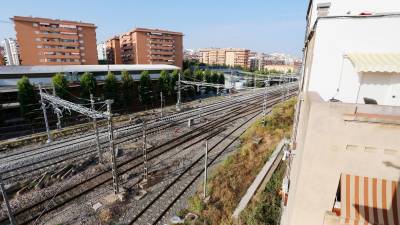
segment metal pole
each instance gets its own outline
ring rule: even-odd
[[[263,109],[263,125],[265,125],[266,120],[265,122],[266,117],[265,119],[267,112],[267,101],[268,97],[267,86],[269,86],[269,80],[268,78],[265,82],[264,93]]]
[[[59,110],[56,110],[57,122],[57,129],[60,130],[61,128],[61,118]],[[55,86],[54,83],[52,84],[53,94],[54,96],[58,96],[56,94]]]
[[[163,117],[163,94],[164,93],[160,92],[160,96],[161,102],[160,100],[161,108],[161,117]]]
[[[107,116],[108,123],[109,137],[110,147],[110,151],[112,155],[112,168],[113,184],[114,194],[118,194],[119,192],[118,175],[116,157],[116,153],[114,143],[113,128],[112,121],[111,104],[114,102],[111,100],[106,100],[107,107],[107,111],[108,117]]]
[[[93,127],[95,131],[96,141],[97,148],[99,157],[99,163],[102,163],[103,159],[102,158],[101,148],[99,140],[99,134],[97,124],[97,119],[95,116],[93,119]],[[93,94],[90,94],[91,109],[95,111],[94,100]]]
[[[254,88],[253,90],[255,93],[256,89],[256,74],[254,73],[253,72],[254,76]]]
[[[207,196],[207,172],[208,156],[208,140],[206,140],[205,145],[205,160],[204,160],[205,162],[204,167],[205,165],[204,171],[205,169],[204,174],[204,179],[203,196],[204,200]]]
[[[7,212],[9,219],[11,225],[15,225],[17,224],[12,211],[11,206],[10,208],[8,197],[6,193],[1,175],[0,176],[0,189],[2,193],[3,199],[4,203],[5,201],[5,207],[6,205]]]
[[[41,84],[39,84],[39,88],[40,98],[41,105],[44,117],[45,124],[46,128],[47,138],[48,136],[47,143],[50,143],[52,140],[51,133],[50,135],[50,130],[48,122],[46,110],[46,106],[42,96],[42,93]]]
[[[199,103],[200,103],[199,116],[199,122],[201,122],[201,117],[203,108],[202,105],[202,101],[200,98]]]
[[[143,165],[144,163],[143,179],[146,183],[148,179],[148,173],[147,156],[147,140],[146,130],[147,124],[145,120],[143,123],[143,158],[144,160]]]
[[[181,73],[179,73],[178,80],[178,94],[177,98],[176,109],[177,111],[181,111]]]
[[[230,75],[230,79],[231,87],[229,91],[229,97],[233,96],[232,95],[232,93],[231,93],[233,89],[234,85],[233,80],[233,73],[231,68],[230,71],[231,72]]]

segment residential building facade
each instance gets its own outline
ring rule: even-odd
[[[96,36],[96,26],[91,23],[87,23],[71,21],[32,17],[27,17],[15,16],[11,19],[14,21],[17,39],[20,49],[20,57],[21,65],[92,65],[98,63],[97,57]]]
[[[9,66],[20,65],[19,52],[19,46],[16,40],[15,40],[11,38],[7,38],[2,41],[2,45],[4,49],[4,56],[6,65]]]
[[[118,64],[119,58],[120,58],[122,64],[161,64],[174,65],[182,68],[183,58],[183,33],[157,29],[137,28],[129,32],[122,34],[107,41],[107,49],[108,55],[112,55],[114,59],[110,62]],[[119,48],[118,46],[119,41]]]
[[[98,42],[97,47],[98,60],[107,60],[106,44],[107,43],[99,43]]]
[[[107,40],[106,43],[106,52],[107,62],[110,64],[122,64],[121,54],[120,39],[118,36],[116,36],[112,38]]]
[[[362,224],[397,225],[400,221],[400,140],[397,136],[400,132],[400,47],[398,43],[400,33],[392,27],[400,27],[400,2],[391,0],[376,1],[368,0],[361,4],[355,0],[340,1],[336,0],[328,2],[315,0],[309,2],[302,74],[289,161],[289,169],[283,185],[286,206],[283,210],[281,225],[327,225]]]
[[[250,50],[246,49],[236,48],[209,48],[205,49],[200,49],[201,56],[200,58],[200,62],[211,65],[225,65],[233,67],[238,67],[247,68],[249,59]]]

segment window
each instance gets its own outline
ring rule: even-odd
[[[318,17],[323,17],[328,16],[329,12],[329,7],[330,9],[331,3],[329,2],[327,3],[319,3],[317,6]]]
[[[42,48],[42,45],[37,45],[37,49],[38,47],[39,49]]]
[[[39,31],[34,31],[35,34],[39,34]]]
[[[37,38],[34,40],[38,41],[41,41],[41,38]]]
[[[33,23],[33,27],[38,27],[38,23]]]

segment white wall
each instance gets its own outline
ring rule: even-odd
[[[319,20],[315,35],[315,42],[313,52],[313,60],[310,68],[310,74],[306,74],[309,78],[308,91],[316,91],[326,101],[333,98],[350,103],[355,103],[357,98],[357,92],[360,82],[360,76],[355,70],[349,59],[343,56],[349,53],[400,53],[400,30],[393,29],[400,26],[400,17],[387,17],[385,18],[367,18],[323,19]],[[339,87],[339,93],[336,92]]]
[[[313,26],[317,18],[317,5],[321,3],[331,3],[328,16],[333,16],[354,15],[358,15],[362,12],[385,13],[400,13],[400,0],[313,0],[312,7],[310,13],[311,13],[310,26]]]

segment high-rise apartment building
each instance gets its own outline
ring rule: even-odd
[[[11,19],[14,21],[17,39],[20,49],[20,57],[21,65],[73,65],[98,64],[96,42],[96,27],[93,23],[88,23],[60,20],[56,20],[43,18],[15,16]]]
[[[98,60],[105,60],[107,59],[106,48],[106,43],[99,43],[98,45],[97,43],[97,48]]]
[[[120,38],[117,36],[114,37],[106,41],[106,46],[107,62],[110,64],[122,64],[121,53]]]
[[[19,52],[19,48],[18,44],[15,39],[9,38],[7,38],[2,41],[2,44],[4,48],[4,56],[6,61],[6,65],[10,66],[15,65],[20,65]]]
[[[236,48],[209,48],[207,49],[201,49],[200,51],[201,55],[200,60],[203,64],[204,63],[212,65],[216,64],[217,65],[226,65],[234,67],[239,66],[247,69],[250,51],[251,50]]]
[[[109,62],[112,63],[119,64],[119,60],[124,64],[164,64],[175,65],[182,68],[183,58],[183,34],[179,32],[175,32],[155,29],[137,28],[131,31],[114,38],[107,40],[107,55],[112,57]]]

